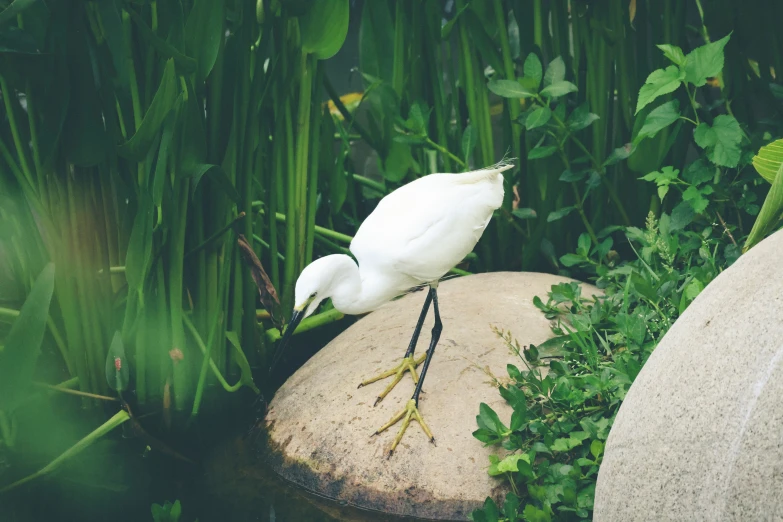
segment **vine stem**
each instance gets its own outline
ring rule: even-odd
[[[567,138],[580,148],[588,157],[601,178],[612,200],[626,225],[630,227],[631,223],[627,213],[616,191],[609,181],[606,176],[605,168],[597,160],[594,156],[578,138],[569,132],[565,124],[553,111],[552,117],[561,129],[567,132]],[[543,106],[549,106],[536,94],[535,98],[537,102]]]
[[[463,168],[467,168],[467,164],[458,157],[452,153],[447,149],[439,144],[433,141],[428,137],[426,137],[426,141],[428,145],[442,153],[446,155],[451,159],[457,163]]]

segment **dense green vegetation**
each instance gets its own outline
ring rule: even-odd
[[[561,319],[548,346],[519,348],[522,359],[501,391],[516,411],[508,427],[482,405],[476,438],[517,452],[513,458],[492,463],[491,473],[506,476],[514,492],[500,508],[489,502],[475,520],[565,520],[590,518],[594,480],[611,420],[641,365],[674,320],[718,273],[777,226],[783,205],[779,144],[768,145],[783,134],[781,72],[783,45],[775,34],[783,7],[759,0],[737,4],[729,0],[500,0],[472,1],[224,0],[0,1],[0,462],[0,496],[58,470],[64,476],[99,443],[125,433],[134,439],[109,446],[111,458],[90,470],[110,475],[130,453],[148,452],[183,464],[232,426],[224,419],[271,393],[286,373],[268,375],[269,362],[291,304],[295,278],[313,258],[347,250],[352,234],[382,196],[408,181],[433,172],[458,172],[517,157],[517,167],[505,173],[507,198],[476,249],[455,272],[538,269],[598,283],[607,298],[585,303],[573,286],[557,287],[539,303],[544,314]],[[296,331],[323,341],[324,327],[344,319],[327,304]],[[499,332],[515,350],[513,332]],[[225,426],[209,436],[205,427]]]

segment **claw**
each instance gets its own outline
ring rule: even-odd
[[[401,440],[411,421],[416,420],[420,425],[432,444],[436,443],[434,437],[418,410],[415,400],[411,399],[401,411],[394,415],[390,421],[376,431],[374,435],[379,434],[398,422],[403,419],[402,426],[395,438],[388,453],[387,459],[391,457],[394,451]]]
[[[403,358],[399,365],[376,376],[368,379],[362,382],[358,385],[357,389],[377,381],[394,375],[394,379],[378,396],[374,404],[374,406],[381,402],[385,397],[402,379],[404,372],[409,371],[413,380],[414,384],[418,384],[418,375],[415,368],[422,363],[426,357],[426,352],[417,359],[412,356]]]

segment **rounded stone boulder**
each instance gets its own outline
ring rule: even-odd
[[[783,232],[777,232],[747,252],[710,283],[673,325],[640,372],[622,404],[608,438],[596,490],[594,520],[598,522],[625,521],[718,521],[783,520],[783,329],[783,280],[780,261],[783,256]]]
[[[482,505],[487,496],[502,498],[503,482],[488,475],[489,455],[503,451],[499,448],[486,448],[472,436],[481,401],[490,405],[508,426],[511,410],[498,392],[497,383],[508,379],[506,364],[523,365],[493,328],[510,332],[520,345],[539,344],[552,337],[550,322],[532,303],[536,295],[545,301],[552,285],[573,280],[548,274],[507,272],[474,275],[443,281],[437,289],[443,330],[424,383],[418,409],[435,436],[436,445],[431,444],[418,423],[413,420],[392,457],[387,459],[389,448],[401,424],[373,437],[373,433],[406,405],[415,388],[409,372],[381,403],[373,404],[390,379],[357,388],[360,381],[400,364],[426,296],[425,291],[412,293],[386,304],[358,321],[307,361],[275,394],[266,416],[267,462],[281,477],[318,496],[356,507],[394,515],[434,520],[468,520],[471,511]],[[417,344],[416,355],[422,355],[428,347],[433,320],[431,309]],[[591,285],[582,285],[582,295],[588,297],[601,291]]]

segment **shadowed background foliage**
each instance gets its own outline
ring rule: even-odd
[[[295,277],[315,256],[346,251],[354,232],[382,196],[410,180],[435,172],[459,172],[495,163],[504,156],[516,157],[518,167],[505,173],[507,198],[476,250],[454,271],[529,270],[570,273],[562,259],[586,231],[596,248],[622,226],[643,226],[648,213],[671,212],[681,200],[660,198],[655,185],[638,179],[669,164],[681,169],[698,154],[692,131],[682,120],[641,141],[636,139],[648,113],[673,98],[710,123],[719,114],[730,114],[742,124],[742,159],[732,167],[717,166],[715,186],[722,190],[692,222],[723,223],[741,243],[747,236],[769,186],[748,164],[759,147],[780,136],[782,45],[774,24],[783,17],[783,6],[760,0],[606,0],[367,1],[329,0],[14,0],[0,5],[0,398],[0,489],[42,468],[47,474],[67,462],[60,477],[83,493],[114,474],[117,491],[127,491],[122,476],[145,476],[137,455],[149,450],[155,466],[172,459],[184,467],[211,440],[225,433],[252,401],[264,401],[295,367],[349,322],[327,305],[302,324],[299,345],[280,374],[267,375],[269,359],[291,305]],[[650,73],[670,64],[656,44],[672,44],[687,51],[730,34],[723,72],[694,95],[681,89],[637,112],[638,95]],[[572,84],[543,108],[514,89],[538,90],[540,82]],[[52,468],[43,467],[81,440],[100,443],[85,453],[69,453]],[[119,425],[132,443],[102,436]],[[626,256],[629,248],[619,244],[604,256]],[[162,501],[154,486],[147,497]]]

